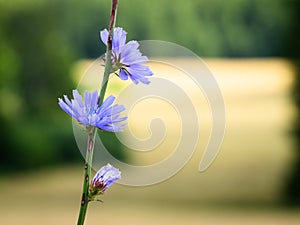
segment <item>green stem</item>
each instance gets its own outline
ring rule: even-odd
[[[83,186],[83,191],[81,201],[81,205],[78,220],[77,225],[83,225],[84,223],[86,213],[88,205],[89,199],[88,192],[89,194],[89,182],[91,173],[91,169],[93,153],[94,146],[95,142],[96,129],[97,128],[93,127],[89,130],[88,136],[87,147],[86,155],[85,166],[84,168],[85,170]]]
[[[91,127],[88,131],[88,135],[87,148],[85,160],[85,168],[84,166],[85,171],[83,185],[83,191],[81,201],[81,205],[77,225],[83,225],[84,223],[88,205],[89,201],[89,187],[91,172],[92,160],[96,134],[97,131],[95,127]],[[116,15],[118,3],[118,0],[112,0],[112,7],[109,26],[109,34],[106,52],[106,60],[105,69],[101,86],[100,91],[98,104],[101,105],[104,99],[107,87],[109,76],[111,72],[111,68],[112,64],[111,59],[112,41],[113,35],[113,31],[115,24]]]
[[[117,14],[118,0],[112,0],[112,6],[110,19],[109,26],[109,32],[107,44],[106,53],[105,65],[105,69],[101,86],[99,97],[99,105],[103,102],[105,94],[107,87],[109,76],[111,74],[111,70],[112,64],[111,60],[112,52],[111,54],[112,49],[112,45],[113,31],[115,26],[116,16]]]

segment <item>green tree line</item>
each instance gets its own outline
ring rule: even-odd
[[[66,93],[70,94],[71,90],[77,86],[70,80],[70,69],[75,61],[82,58],[97,58],[104,52],[104,47],[99,38],[99,31],[107,26],[109,17],[110,1],[106,0],[90,0],[86,1],[72,0],[18,0],[8,1],[0,0],[0,96],[1,148],[0,167],[1,171],[35,168],[62,162],[72,162],[81,159],[73,135],[70,121],[57,105],[57,98]],[[117,20],[117,25],[125,28],[128,33],[128,38],[137,40],[154,39],[174,42],[189,48],[200,56],[209,57],[258,57],[279,56],[283,55],[285,45],[284,41],[289,29],[291,6],[284,0],[229,0],[225,1],[217,0],[208,1],[202,0],[168,0],[164,1],[158,0],[147,1],[135,0],[120,0],[119,14]],[[120,147],[112,142],[112,150]]]

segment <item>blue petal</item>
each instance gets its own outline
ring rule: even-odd
[[[127,80],[128,78],[128,74],[126,73],[127,72],[121,69],[119,72],[119,74],[118,74],[121,80]]]
[[[145,77],[148,76],[152,76],[153,74],[149,67],[147,66],[142,65],[138,64],[134,64],[127,68],[128,73],[129,72],[131,80],[136,84],[140,81],[141,82],[145,84],[149,84],[151,82]]]
[[[77,90],[73,90],[73,94],[74,100],[76,100],[80,106],[81,107],[83,107],[82,101],[82,97],[78,92]]]
[[[72,107],[72,103],[71,102],[66,95],[64,95],[64,99],[67,105],[70,105],[68,106]]]
[[[90,92],[86,91],[84,93],[84,101],[87,112],[88,113],[90,113],[91,107],[91,103],[92,97]]]
[[[114,103],[115,97],[112,95],[111,95],[105,99],[102,103],[98,110],[97,109],[97,113],[100,113],[111,105],[112,105],[113,101]]]
[[[126,35],[127,33],[122,29],[124,28],[117,27],[115,28],[114,29],[112,44],[112,49],[114,52],[114,53],[118,55],[120,53],[120,49],[125,45],[126,39]],[[107,29],[105,29],[101,31],[100,34],[101,39],[104,44],[107,45],[109,33]]]
[[[57,99],[60,101],[58,103],[61,108],[67,113],[72,116],[73,116],[72,110],[69,105],[67,105],[61,98]]]
[[[114,30],[112,45],[112,50],[118,55],[120,51],[121,48],[125,45],[126,39],[126,34],[127,34],[122,28],[118,27],[117,26]]]
[[[100,34],[101,39],[104,44],[107,45],[108,38],[108,34],[109,34],[107,29],[105,29],[101,31]]]
[[[134,64],[132,65],[127,69],[130,74],[138,75],[143,76],[152,76],[153,74],[153,73],[148,66],[143,65],[139,64]]]
[[[139,43],[136,41],[131,41],[129,42],[121,48],[121,55],[124,59],[125,58],[132,54],[138,54],[139,56],[138,46],[139,48]]]
[[[138,64],[142,63],[142,64],[147,62],[148,60],[149,59],[145,56],[142,56],[142,53],[139,51],[138,46],[139,46],[138,42],[134,41],[129,41],[121,50],[121,54],[120,52],[121,58],[120,62],[125,65]]]
[[[118,114],[125,110],[125,107],[122,105],[114,104],[116,105],[113,105],[110,109],[110,113],[111,115]]]
[[[98,91],[95,91],[91,93],[91,100],[90,105],[91,103],[91,107],[94,111],[98,106],[98,99],[99,99],[98,95]]]

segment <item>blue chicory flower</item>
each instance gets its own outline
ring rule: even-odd
[[[149,67],[144,65],[148,60],[147,56],[143,56],[138,48],[140,44],[136,41],[130,41],[126,44],[126,32],[122,28],[118,27],[114,29],[114,33],[112,43],[112,67],[114,72],[119,70],[118,76],[123,80],[127,80],[129,76],[133,83],[137,84],[141,82],[145,84],[149,84],[151,82],[145,77],[154,75],[153,74]],[[104,44],[107,45],[108,37],[109,33],[106,29],[100,32],[101,39]]]
[[[121,172],[117,169],[109,164],[108,164],[100,168],[100,169],[95,175],[93,179],[91,180],[90,185],[90,189],[89,187],[90,193],[90,197],[92,200],[94,196],[100,194],[102,194],[106,189],[110,187],[113,183],[121,178]]]
[[[61,108],[67,113],[74,118],[80,123],[87,127],[93,126],[98,128],[104,130],[115,132],[119,132],[125,124],[118,123],[127,119],[127,117],[120,117],[120,113],[125,110],[124,106],[118,104],[112,105],[115,99],[115,97],[111,95],[106,99],[103,102],[99,107],[98,102],[99,97],[97,91],[91,92],[85,91],[84,96],[84,101],[77,90],[73,90],[73,99],[69,100],[65,94],[63,101],[60,97],[58,103]]]

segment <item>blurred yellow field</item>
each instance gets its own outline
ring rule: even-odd
[[[146,188],[130,188],[116,185],[109,190],[102,198],[105,203],[94,202],[90,204],[86,224],[105,224],[109,225],[124,224],[137,225],[142,224],[149,225],[160,224],[181,225],[190,224],[194,225],[219,224],[228,224],[233,225],[238,224],[275,225],[295,225],[299,224],[300,216],[300,211],[281,208],[264,203],[250,204],[240,204],[229,201],[220,203],[217,198],[215,203],[196,202],[188,200],[179,200],[176,198],[191,191],[191,184],[177,184],[176,188],[166,190],[172,185],[164,186],[159,185]],[[52,169],[38,172],[34,174],[30,174],[1,179],[0,188],[1,191],[0,196],[2,203],[0,207],[1,224],[8,224],[13,225],[22,224],[27,225],[31,224],[55,225],[60,224],[69,225],[76,224],[77,214],[79,209],[81,180],[83,174],[81,169],[77,166]],[[172,200],[166,201],[163,195],[169,191],[175,193],[174,189],[178,189]],[[207,189],[198,195],[212,195],[215,189]],[[229,183],[223,182],[223,188]],[[231,192],[237,190],[236,186]]]
[[[197,110],[200,131],[199,140],[195,153],[185,168],[174,178],[170,182],[174,185],[178,183],[192,183],[189,192],[180,194],[177,198],[202,199],[223,199],[241,201],[277,201],[283,188],[286,177],[292,164],[293,150],[291,139],[288,134],[293,125],[294,108],[290,95],[294,75],[292,64],[285,60],[279,59],[249,59],[243,60],[235,59],[208,59],[204,61],[211,70],[217,81],[222,92],[226,107],[226,132],[224,141],[219,155],[209,170],[202,174],[197,172],[199,161],[203,154],[209,138],[212,121],[208,103],[203,93],[184,73],[176,68],[179,60],[193,68],[197,62],[188,59],[177,59],[167,60],[172,62],[171,66],[163,64],[164,59],[157,59],[157,61],[152,61],[150,65],[156,76],[168,79],[183,89],[187,94]],[[126,151],[130,156],[130,163],[141,165],[148,165],[159,161],[171,154],[174,148],[174,141],[180,138],[180,120],[176,111],[165,102],[150,97],[150,100],[139,101],[129,113],[129,125],[132,133],[141,139],[149,137],[153,131],[149,131],[149,125],[155,117],[163,118],[166,128],[165,141],[150,152]],[[120,94],[125,86],[130,84],[130,81],[121,87],[118,78],[112,78],[108,92]],[[181,188],[176,188],[173,193],[171,188],[166,188],[165,198],[171,198]],[[92,76],[101,79],[96,74],[90,72],[88,82]],[[210,190],[213,194],[207,194],[205,190]],[[143,88],[138,89],[143,93]],[[135,96],[139,93],[131,93]]]
[[[155,75],[171,79],[184,89],[197,109],[200,130],[199,141],[194,155],[184,168],[177,174],[166,181],[155,185],[137,188],[120,185],[114,185],[103,197],[104,203],[91,203],[86,224],[150,224],[196,224],[274,224],[287,225],[300,224],[300,210],[289,210],[278,206],[287,177],[292,167],[294,150],[289,132],[292,128],[295,111],[290,95],[294,73],[291,62],[281,59],[206,59],[205,62],[213,73],[222,91],[226,107],[226,133],[220,153],[209,169],[202,173],[198,172],[198,166],[209,137],[212,122],[208,104],[203,93],[187,81],[169,66],[152,64]],[[75,224],[79,207],[83,171],[79,166],[57,168],[30,174],[2,178],[0,182],[0,216],[2,224],[41,224],[46,225]],[[152,134],[147,127],[152,118],[159,116],[163,117],[166,124],[166,141],[149,152],[141,152],[128,151],[129,156],[128,163],[147,165],[162,160],[172,152],[174,140],[180,136],[180,121],[174,109],[162,101],[149,100],[138,104],[130,111],[129,118],[135,118],[129,121],[130,130],[142,140]],[[77,81],[90,62],[82,61],[75,66],[73,78]],[[113,80],[108,90],[112,93],[120,93],[125,86],[120,86],[117,80]],[[194,62],[184,59],[192,68]],[[178,59],[173,59],[174,65]]]
[[[293,160],[293,148],[291,138],[288,133],[292,129],[295,112],[290,93],[294,77],[294,69],[291,63],[282,59],[205,59],[205,62],[211,70],[220,87],[224,98],[226,109],[226,131],[224,141],[219,155],[210,168],[204,173],[198,173],[198,165],[209,139],[212,122],[209,105],[202,91],[191,80],[186,74],[176,68],[178,61],[182,61],[191,68],[195,68],[196,60],[184,59],[168,59],[171,65],[163,64],[164,59],[157,59],[149,63],[156,77],[168,79],[183,89],[195,106],[198,117],[199,139],[195,153],[190,161],[184,169],[169,182],[173,185],[180,183],[193,183],[187,192],[175,197],[181,199],[198,199],[242,201],[259,201],[276,202],[280,197],[281,192],[284,187],[286,176],[290,171]],[[129,126],[132,133],[141,140],[148,138],[157,131],[149,129],[149,125],[152,119],[162,118],[166,128],[164,141],[151,151],[144,152],[132,151],[125,152],[129,155],[129,163],[140,165],[149,165],[165,159],[174,149],[176,141],[180,139],[181,131],[180,118],[177,111],[165,101],[149,97],[151,98],[136,103],[129,113]],[[120,94],[129,82],[120,86],[119,78],[113,77],[109,89],[110,93]],[[84,61],[77,64],[77,73],[75,72],[73,77],[78,80],[91,61]],[[172,190],[166,188],[165,198],[171,198],[180,188]],[[101,80],[99,76],[93,72],[88,72],[89,79],[84,80],[89,82],[92,77]],[[99,81],[95,81],[85,85],[88,87]],[[142,86],[138,91],[143,92]],[[208,189],[212,194],[206,193]],[[137,91],[131,95],[137,95]]]

